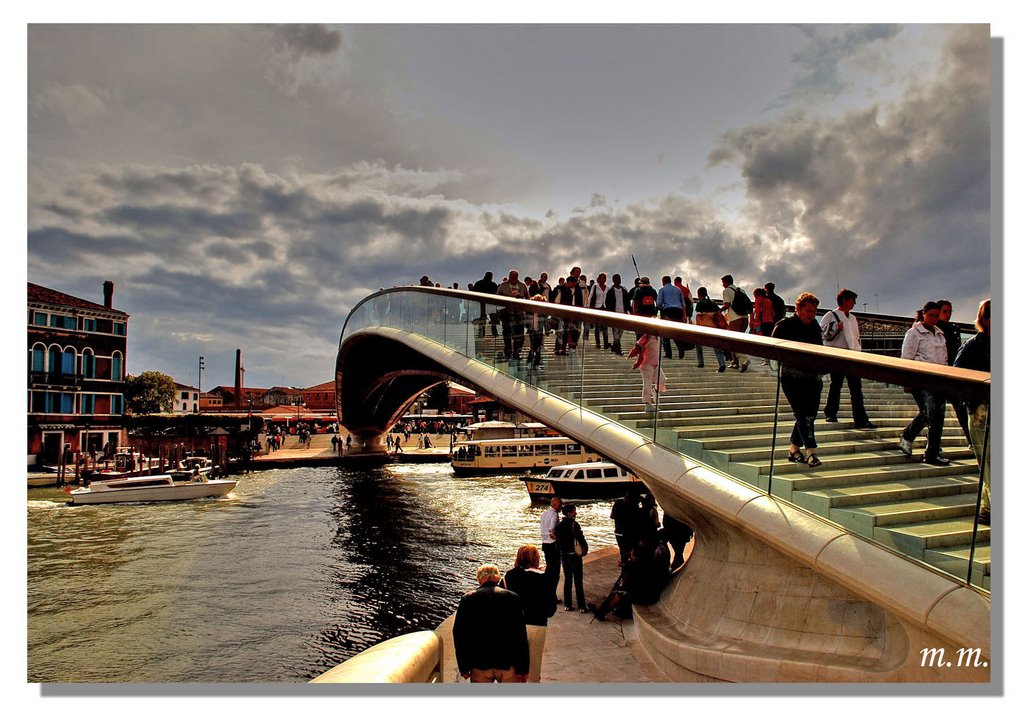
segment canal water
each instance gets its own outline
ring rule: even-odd
[[[539,542],[539,519],[545,507],[531,504],[522,483],[513,477],[457,478],[445,464],[398,464],[379,469],[309,468],[263,471],[245,475],[227,498],[181,502],[72,507],[59,489],[31,489],[28,494],[28,681],[42,682],[304,682],[378,642],[408,632],[433,628],[454,611],[461,594],[475,586],[474,569],[486,561],[508,569],[520,544]],[[614,545],[609,502],[581,503],[577,517],[593,549]]]

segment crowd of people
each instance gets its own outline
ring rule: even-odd
[[[698,287],[695,298],[680,276],[662,275],[660,289],[653,288],[649,276],[635,277],[632,287],[623,286],[621,275],[600,272],[590,281],[578,265],[552,285],[546,272],[522,278],[515,268],[498,284],[490,271],[467,288],[477,292],[667,320],[854,351],[862,351],[858,322],[853,312],[858,294],[845,288],[836,294],[836,306],[818,318],[820,299],[806,291],[797,297],[792,315],[787,316],[787,305],[770,281],[748,293],[728,274],[721,277],[721,301],[712,300],[707,287]],[[794,416],[788,461],[820,467],[814,424],[822,407],[823,377],[828,374],[829,385],[823,413],[826,423],[837,423],[842,389],[848,387],[855,429],[878,430],[867,414],[860,377],[854,374],[806,364],[788,364],[780,369],[780,384]],[[531,369],[541,368],[543,337],[555,333],[554,355],[567,355],[593,335],[595,348],[622,355],[622,329],[595,324],[583,323],[482,303],[475,321],[481,338],[487,331],[503,340],[503,359],[513,362],[523,361],[522,351],[529,340],[526,364]],[[927,301],[905,336],[901,358],[954,365],[961,345],[960,331],[950,321],[952,302],[945,300]],[[695,349],[698,369],[705,367],[704,348],[681,341],[638,334],[629,354],[642,378],[641,401],[647,414],[655,411],[658,395],[666,391],[665,362]],[[923,461],[935,465],[947,465],[951,462],[940,450],[947,399],[932,391],[907,388],[921,411],[898,437],[899,449],[912,456],[914,440],[928,427]],[[951,401],[961,427],[974,447],[970,424],[982,427],[981,413],[988,413],[986,404]],[[718,374],[733,368],[741,373],[748,371],[751,360],[744,354],[714,347]],[[960,367],[988,370],[988,358],[972,352]],[[989,325],[978,322],[979,334],[988,337]],[[425,275],[421,284],[432,284]]]
[[[611,612],[621,617],[632,617],[632,604],[650,604],[656,602],[671,573],[683,564],[683,549],[694,535],[688,525],[665,514],[663,528],[654,497],[649,493],[631,491],[613,505],[612,514],[621,555],[621,574],[600,604],[586,603],[583,582],[584,557],[589,553],[589,545],[577,518],[577,507],[554,497],[540,519],[540,548],[530,543],[519,547],[513,567],[503,575],[495,564],[480,565],[476,575],[478,587],[461,598],[455,617],[453,638],[459,674],[473,682],[540,682],[547,625],[561,602],[566,612],[592,613],[601,621]],[[561,574],[565,574],[561,600],[556,595]]]

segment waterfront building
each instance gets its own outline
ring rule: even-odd
[[[73,452],[94,450],[100,451],[106,443],[121,444],[124,437],[123,420],[128,314],[112,307],[114,283],[106,280],[103,285],[103,305],[32,283],[27,285],[28,395],[28,465],[57,465],[61,450],[67,446]]]
[[[188,413],[199,412],[200,408],[200,394],[198,388],[175,382],[175,398],[172,410],[173,414],[184,414]]]
[[[223,408],[224,402],[223,397],[217,393],[209,392],[203,392],[200,394],[199,405],[200,412],[219,411]]]
[[[311,410],[329,410],[332,412],[336,409],[335,394],[335,382],[333,380],[312,386],[301,390],[301,401]]]

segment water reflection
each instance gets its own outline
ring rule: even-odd
[[[116,681],[147,682],[170,681],[304,681],[377,642],[411,630],[432,629],[453,611],[462,592],[472,588],[475,566],[487,561],[509,568],[519,544],[538,541],[541,506],[531,506],[522,483],[513,478],[455,478],[445,465],[399,465],[367,472],[327,468],[269,471],[246,476],[228,498],[198,502],[71,507],[56,490],[30,490],[28,511],[29,615],[29,680],[35,682]],[[614,544],[608,503],[581,504],[579,518],[594,548]]]

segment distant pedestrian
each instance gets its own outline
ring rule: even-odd
[[[723,301],[722,308],[731,331],[742,333],[746,333],[749,323],[749,315],[753,308],[753,304],[743,289],[735,285],[732,274],[727,274],[721,278],[723,289]],[[746,355],[739,353],[729,353],[734,357],[730,367],[737,368],[744,373],[748,368],[750,363]]]
[[[612,274],[612,283],[605,296],[605,302],[604,309],[610,312],[628,314],[630,310],[629,290],[621,284],[621,276],[617,274]],[[609,350],[618,355],[623,355],[621,340],[623,332],[622,328],[612,327],[612,342]]]
[[[544,512],[541,517],[541,547],[544,557],[547,574],[551,576],[551,585],[554,595],[560,575],[560,557],[555,530],[559,522],[559,514],[562,508],[562,500],[556,496],[551,499],[549,507]]]
[[[573,587],[575,587],[577,605],[581,613],[589,612],[586,605],[583,578],[583,558],[589,550],[583,531],[576,519],[577,512],[575,504],[568,504],[563,507],[563,518],[556,527],[555,532],[564,574],[563,599],[565,610],[570,612],[574,609],[572,602]]]
[[[658,395],[667,389],[665,372],[661,371],[658,343],[658,337],[645,334],[640,337],[628,356],[637,358],[632,368],[640,371],[642,380],[642,395],[641,400],[644,404],[644,409],[647,414],[654,413]]]
[[[898,438],[900,450],[908,457],[912,455],[912,444],[924,427],[928,427],[927,442],[924,458],[925,463],[947,467],[951,461],[941,453],[941,441],[946,409],[946,398],[941,393],[928,389],[910,388],[910,392],[919,408],[919,413],[901,433]],[[943,365],[947,364],[947,347],[945,337],[937,325],[940,315],[940,308],[937,302],[928,301],[918,313],[918,321],[906,332],[901,352],[901,358]]]
[[[651,318],[655,317],[657,313],[658,292],[650,285],[650,279],[644,276],[639,279],[637,287],[633,290],[631,308],[632,314],[642,317]],[[644,332],[637,330],[635,333],[637,340]]]
[[[805,463],[810,467],[817,467],[823,463],[818,459],[814,423],[821,403],[822,382],[818,368],[784,363],[780,373],[780,384],[793,412],[795,422],[790,438],[790,451],[787,459],[791,462]],[[797,297],[795,314],[776,324],[773,334],[776,339],[791,340],[822,346],[821,328],[815,319],[819,299],[808,291]],[[806,457],[800,448],[807,450]]]
[[[976,401],[967,402],[969,436],[972,448],[978,462],[981,475],[982,489],[979,522],[985,525],[991,524],[990,459],[990,443],[987,444],[989,407],[987,403]],[[980,302],[975,325],[979,332],[962,346],[954,362],[955,367],[991,373],[991,299]]]
[[[350,434],[347,434],[345,442],[345,448],[346,452],[350,451],[352,443],[352,438]]]
[[[630,488],[624,497],[620,498],[613,503],[610,516],[614,524],[614,533],[620,556],[620,566],[627,561],[630,552],[636,543],[638,522],[640,493],[638,489]]]
[[[658,290],[656,303],[662,319],[678,322],[685,322],[684,316],[685,310],[684,297],[681,290],[673,284],[671,276],[665,275],[662,279],[662,287]],[[673,359],[671,344],[668,338],[662,338],[662,344],[665,359]],[[674,340],[680,359],[684,358],[686,346],[683,340]]]
[[[953,366],[962,344],[961,334],[957,326],[951,322],[952,306],[951,302],[945,299],[941,299],[936,301],[940,308],[940,316],[936,325],[942,332],[946,340],[947,350],[947,364]],[[958,402],[953,402],[952,405],[959,424],[966,436],[970,437],[969,423],[965,406]]]
[[[717,304],[709,298],[707,287],[698,287],[698,299],[695,305],[695,321],[697,325],[704,327],[712,327],[720,329],[728,329],[728,325]],[[718,362],[718,373],[724,373],[726,369],[726,352],[720,348],[712,347]],[[704,368],[704,362],[703,347],[697,344],[696,349],[698,368]]]
[[[340,454],[342,444],[340,439],[337,435],[333,435],[331,440],[333,449],[336,454]]]
[[[777,323],[786,317],[786,304],[782,297],[775,293],[775,283],[769,282],[764,285],[768,300],[773,304],[773,322]],[[770,336],[769,332],[766,336]]]
[[[858,322],[852,311],[856,304],[857,293],[845,288],[836,295],[837,307],[824,315],[821,320],[821,325],[824,345],[835,348],[862,351]],[[846,380],[849,390],[855,429],[873,430],[878,428],[869,418],[865,406],[860,377],[839,371],[831,371],[829,389],[824,410],[825,420],[831,423],[838,422],[838,414],[842,384]]]
[[[452,630],[457,665],[461,676],[475,683],[486,682],[512,683],[525,682],[530,672],[530,652],[522,601],[516,593],[499,587],[500,573],[495,565],[481,565],[476,574],[479,587],[463,596],[457,609]]]

